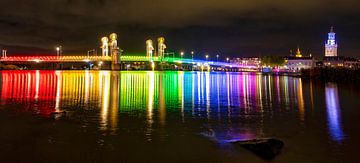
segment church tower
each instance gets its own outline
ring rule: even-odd
[[[337,55],[337,44],[335,40],[335,33],[333,29],[333,28],[332,26],[329,34],[328,32],[328,39],[326,43],[325,44],[325,57],[336,57]]]
[[[301,52],[299,47],[298,47],[295,55],[297,58],[301,58],[302,56]]]

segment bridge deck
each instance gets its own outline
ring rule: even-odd
[[[122,56],[121,57],[121,61],[130,62],[150,62],[152,61],[156,62],[163,61],[161,62],[176,63],[180,63],[197,65],[199,66],[204,65],[224,67],[242,68],[246,68],[255,69],[259,67],[253,66],[245,65],[229,63],[227,62],[223,62],[207,61],[195,59],[169,57],[161,58],[157,57],[135,56],[128,56],[124,55]],[[43,62],[89,62],[112,61],[112,57],[108,56],[10,56],[8,57],[4,57],[0,58],[0,62],[38,62],[36,63]]]

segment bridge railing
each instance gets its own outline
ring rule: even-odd
[[[0,60],[1,61],[6,61],[23,62],[27,62],[31,61],[38,62],[60,62],[64,61],[65,62],[69,62],[94,61],[110,61],[113,59],[109,56],[10,56],[8,57],[2,57]]]

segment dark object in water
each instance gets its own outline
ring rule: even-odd
[[[282,148],[284,145],[283,141],[271,138],[272,139],[257,139],[245,141],[240,141],[234,142],[234,145],[240,146],[244,148],[249,150],[255,154],[266,160],[271,160],[280,153]]]
[[[57,112],[51,112],[50,115],[62,115],[66,114],[66,111],[61,111]]]

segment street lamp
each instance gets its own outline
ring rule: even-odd
[[[209,55],[204,56],[206,57],[206,61],[208,61]]]
[[[216,55],[217,59],[217,63],[218,61],[219,55]]]
[[[229,62],[229,57],[228,58],[227,56],[226,61]]]
[[[194,52],[195,51],[191,51],[192,59],[193,61]]]
[[[57,46],[56,48],[57,56],[59,57],[61,54],[61,46]]]
[[[184,55],[184,52],[180,52],[181,58],[182,59]]]

